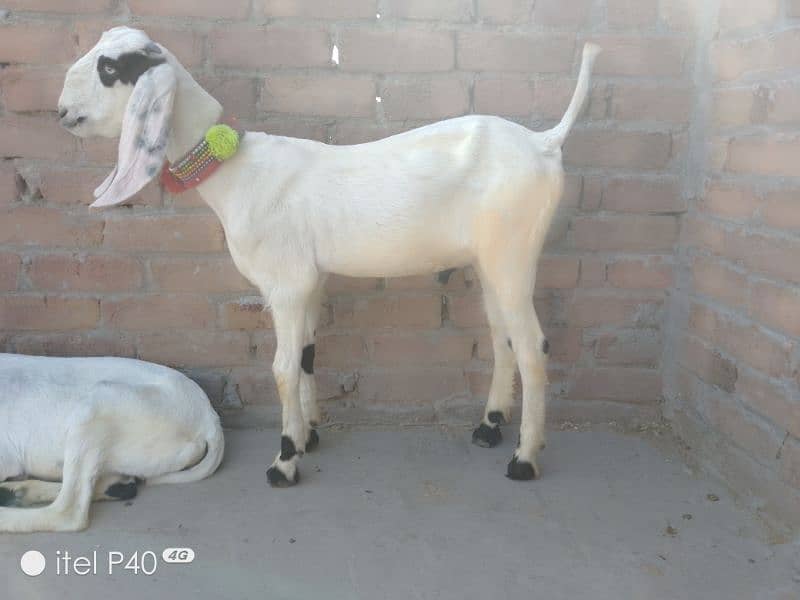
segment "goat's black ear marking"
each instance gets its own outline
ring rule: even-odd
[[[111,88],[118,80],[124,84],[136,84],[140,76],[152,67],[166,62],[166,58],[150,56],[141,52],[131,52],[122,54],[116,60],[105,56],[100,56],[97,65],[98,74],[103,85]]]
[[[302,352],[301,361],[301,366],[304,372],[308,374],[314,374],[315,344],[309,344],[304,347]]]
[[[285,461],[289,460],[296,455],[296,448],[293,440],[289,437],[284,434],[281,438],[281,449],[280,460]]]
[[[542,343],[542,350],[543,354],[547,355],[549,352],[550,347],[548,339],[544,339]]]

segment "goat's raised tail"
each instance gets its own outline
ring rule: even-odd
[[[554,149],[561,147],[580,113],[589,90],[590,77],[594,61],[601,51],[601,47],[593,43],[586,43],[583,49],[581,66],[576,87],[568,107],[560,123],[545,133],[546,139]]]

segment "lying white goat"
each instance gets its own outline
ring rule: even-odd
[[[224,441],[219,419],[201,388],[189,378],[169,368],[132,359],[114,358],[61,358],[0,354],[0,483],[0,527],[0,531],[26,532],[39,531],[75,531],[87,527],[91,500],[124,499],[135,497],[140,478],[155,484],[197,481],[214,473],[223,458]],[[47,503],[40,508],[22,508]]]
[[[499,423],[510,418],[515,353],[524,388],[520,442],[509,465],[508,477],[528,480],[538,475],[534,456],[543,444],[547,344],[532,305],[536,266],[543,242],[563,189],[561,147],[587,96],[591,66],[600,48],[587,43],[575,93],[560,124],[540,134],[498,117],[470,116],[447,120],[371,143],[343,147],[249,131],[242,137],[238,152],[196,188],[222,222],[234,262],[243,275],[259,288],[272,312],[278,342],[273,368],[283,408],[281,451],[267,473],[271,485],[284,486],[298,481],[297,456],[318,438],[312,428],[319,418],[312,375],[315,331],[326,274],[393,277],[474,265],[481,278],[493,341],[495,369],[484,419],[472,436],[476,443],[494,446],[500,439]],[[96,192],[95,207],[123,203],[158,173],[165,156],[175,165],[219,121],[223,109],[163,46],[153,43],[144,32],[122,27],[104,33],[99,43],[69,69],[59,104],[62,124],[77,136],[120,136],[118,166]]]

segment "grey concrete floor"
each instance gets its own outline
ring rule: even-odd
[[[503,477],[516,435],[506,426],[506,441],[494,450],[471,446],[468,429],[431,427],[396,430],[322,430],[320,450],[303,459],[301,486],[275,491],[266,485],[264,471],[279,444],[277,431],[228,431],[226,459],[219,473],[205,481],[182,486],[145,487],[134,502],[94,504],[91,528],[78,534],[5,535],[0,544],[0,569],[9,599],[175,598],[226,599],[274,598],[299,600],[353,598],[374,600],[383,598],[601,600],[660,599],[793,600],[800,598],[800,556],[797,544],[772,538],[753,516],[739,509],[723,487],[693,475],[668,448],[642,437],[605,432],[552,432],[541,458],[543,480],[515,483]],[[197,555],[191,566],[160,563],[152,577],[117,568],[113,576],[106,575],[108,551],[160,553],[166,547],[192,547]],[[56,552],[88,556],[98,551],[99,575],[55,575]],[[18,567],[21,554],[28,549],[40,550],[48,560],[48,569],[38,578],[26,577]]]

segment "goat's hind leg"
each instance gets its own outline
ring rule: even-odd
[[[59,487],[52,504],[38,508],[0,507],[0,531],[11,532],[56,531],[77,531],[85,528],[88,524],[89,510],[99,472],[102,465],[104,436],[89,422],[75,429],[70,435],[66,444],[62,483],[38,482],[51,485],[41,487],[50,493]]]
[[[509,422],[513,395],[513,380],[516,367],[510,339],[508,335],[498,303],[491,289],[485,286],[484,291],[484,302],[491,330],[494,360],[494,365],[489,396],[482,421],[472,434],[472,442],[482,447],[495,447],[502,439],[500,424]]]

